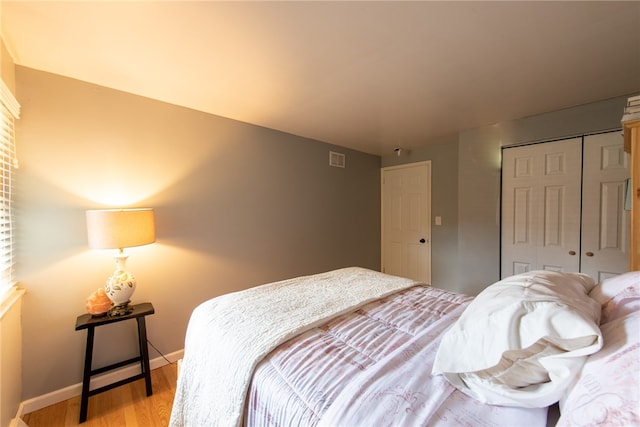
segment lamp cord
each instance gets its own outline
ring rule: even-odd
[[[161,352],[147,339],[147,343],[165,360],[168,364],[176,363],[177,362],[172,362],[166,358],[164,354]]]

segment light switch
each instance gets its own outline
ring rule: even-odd
[[[435,216],[435,225],[439,226],[442,225],[442,220],[441,216]]]

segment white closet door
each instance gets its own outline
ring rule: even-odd
[[[584,141],[583,182],[582,236],[581,271],[590,275],[597,281],[628,271],[629,253],[629,212],[624,210],[624,201],[627,179],[630,173],[628,157],[623,148],[623,139],[619,131],[610,133],[587,136]]]
[[[503,155],[501,272],[502,277],[538,269],[561,271],[580,271],[580,221],[582,142],[581,138],[572,139],[505,149]]]

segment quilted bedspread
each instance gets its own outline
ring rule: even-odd
[[[203,303],[194,310],[188,326],[185,343],[185,351],[171,415],[170,426],[236,426],[241,424],[247,390],[256,364],[278,345],[307,330],[367,303],[415,285],[414,281],[360,268],[353,267],[320,274],[277,282],[218,297]]]
[[[257,366],[250,389],[245,419],[247,427],[268,426],[322,426],[326,427],[355,426],[489,426],[493,427],[521,425],[542,426],[546,425],[546,410],[501,407],[482,404],[457,390],[442,376],[432,376],[431,369],[442,333],[453,324],[470,302],[470,297],[427,286],[415,286],[371,303],[293,338],[273,351]]]

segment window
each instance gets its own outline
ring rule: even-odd
[[[14,171],[17,167],[17,160],[15,150],[15,133],[14,122],[19,116],[20,106],[13,95],[4,82],[0,79],[0,298],[16,283],[13,273],[14,257],[14,238],[12,202],[14,182],[13,177]]]

